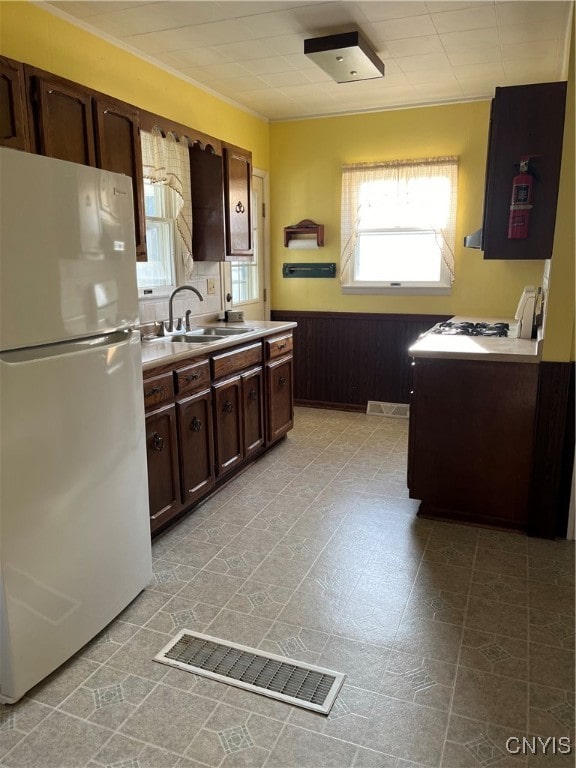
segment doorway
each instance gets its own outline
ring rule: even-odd
[[[252,227],[254,256],[251,261],[241,260],[226,262],[224,270],[224,295],[227,300],[229,295],[232,299],[226,302],[225,307],[243,310],[245,320],[270,320],[269,293],[269,234],[267,227],[268,174],[255,168],[252,177]]]

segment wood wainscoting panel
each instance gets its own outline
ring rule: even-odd
[[[542,361],[539,366],[538,398],[535,425],[535,440],[530,492],[530,501],[527,531],[529,535],[550,538],[566,536],[574,451],[574,362],[550,362]]]
[[[272,320],[297,322],[297,326],[294,330],[294,398],[296,404],[364,411],[369,400],[396,403],[409,403],[411,382],[409,348],[420,334],[439,322],[449,319],[450,315],[430,315],[289,311],[276,310],[271,313]]]

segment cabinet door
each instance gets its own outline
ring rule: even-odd
[[[47,156],[91,166],[95,166],[94,129],[92,115],[92,100],[90,95],[79,86],[60,79],[34,75],[32,79],[33,84],[34,100],[38,114],[37,128],[37,144],[36,151]]]
[[[416,358],[414,368],[414,391],[411,402],[410,418],[408,486],[411,498],[421,499],[419,514],[460,520],[515,529],[525,529],[528,514],[538,376],[537,364]],[[447,387],[447,382],[455,382],[457,386]]]
[[[226,230],[226,254],[230,257],[252,257],[253,253],[252,236],[251,202],[251,154],[236,147],[228,145],[223,147],[224,164]]]
[[[151,527],[152,533],[173,517],[181,509],[180,498],[180,486],[178,460],[176,414],[175,405],[170,404],[148,414],[146,418],[146,437]]]
[[[144,203],[143,175],[138,113],[135,109],[124,103],[110,100],[96,99],[94,106],[96,125],[96,159],[99,167],[109,171],[120,173],[130,176],[132,180],[137,258],[142,261],[146,261],[146,229]]]
[[[193,253],[195,261],[224,261],[225,255],[223,178],[222,158],[208,148],[203,149],[196,143],[190,150],[190,160],[193,225]]]
[[[552,255],[564,127],[566,82],[557,82],[497,88],[492,107],[488,150],[482,247],[485,259],[548,259]],[[508,239],[508,226],[513,178],[517,175],[521,157],[534,156],[531,162],[536,174],[533,181],[532,208],[529,212],[528,237],[523,239]]]
[[[256,368],[241,375],[242,385],[243,434],[243,445],[245,458],[259,449],[264,443],[263,400],[263,380],[262,367]]]
[[[216,464],[217,472],[220,476],[230,470],[241,462],[243,457],[242,410],[241,377],[237,376],[213,385],[216,447]]]
[[[211,489],[215,482],[212,421],[212,401],[210,389],[196,394],[177,403],[181,472],[181,480],[182,500],[184,505],[188,505],[203,496]]]
[[[268,442],[272,443],[288,432],[293,426],[293,357],[287,357],[266,364],[267,378],[267,408],[268,417],[267,434]]]
[[[30,150],[30,142],[27,121],[24,82],[24,72],[22,64],[0,56],[0,145],[17,149]]]

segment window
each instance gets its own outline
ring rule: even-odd
[[[191,278],[192,270],[192,212],[190,192],[190,170],[187,140],[179,141],[170,132],[164,137],[158,127],[149,132],[141,132],[141,140],[143,164],[147,251],[148,261],[137,263],[137,276],[140,295],[160,295],[168,293],[178,284]]]
[[[422,160],[387,162],[344,166],[342,179],[341,224],[342,228],[341,280],[343,293],[448,293],[454,278],[454,254],[457,188],[457,157]]]
[[[176,260],[175,256],[176,238],[176,210],[175,192],[166,185],[156,184],[147,179],[144,182],[144,194],[146,226],[147,262],[137,262],[138,287],[144,290],[159,287],[167,287],[170,291],[176,284]]]

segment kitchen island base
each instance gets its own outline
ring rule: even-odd
[[[485,525],[510,530],[527,530],[538,380],[538,364],[416,357],[413,363],[413,389],[410,410],[408,485],[410,497],[421,500],[419,516]]]

